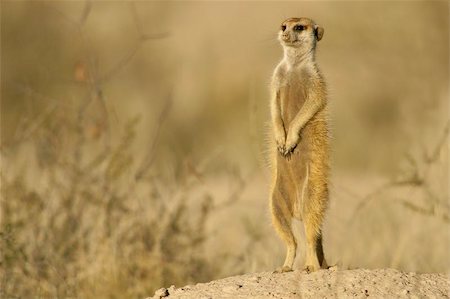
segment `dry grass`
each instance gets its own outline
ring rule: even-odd
[[[100,297],[143,296],[162,284],[203,280],[211,276],[216,270],[203,259],[202,248],[205,237],[204,225],[214,205],[211,198],[189,198],[189,189],[198,184],[198,180],[187,172],[170,179],[152,174],[136,178],[136,174],[142,173],[134,165],[143,165],[134,161],[130,148],[135,138],[136,118],[126,125],[119,140],[107,148],[100,146],[95,150],[89,149],[91,157],[87,158],[86,149],[89,145],[84,130],[78,130],[78,125],[49,116],[47,122],[24,144],[15,145],[15,150],[27,150],[30,156],[24,169],[15,173],[17,163],[13,153],[3,158],[2,173],[2,229],[1,242],[3,276],[2,291],[4,297]],[[60,155],[48,154],[47,150],[59,151],[58,145],[49,148],[42,140],[51,140],[60,135],[71,136],[78,145]],[[39,161],[35,169],[40,176],[29,177],[32,167],[31,161]]]
[[[155,158],[148,156],[142,162],[135,160],[130,150],[136,137],[135,128],[139,121],[136,117],[126,124],[119,139],[108,146],[100,143],[96,148],[90,148],[89,133],[77,117],[75,122],[62,121],[53,115],[48,115],[46,121],[24,142],[14,144],[14,153],[8,148],[3,149],[2,181],[2,216],[1,235],[2,297],[74,297],[87,298],[110,297],[137,297],[152,293],[159,286],[169,284],[183,284],[211,279],[220,272],[221,264],[209,263],[205,257],[206,223],[212,214],[225,209],[239,198],[244,182],[235,174],[229,176],[237,178],[235,190],[227,200],[217,203],[211,195],[195,193],[203,184],[201,176],[208,175],[203,169],[207,161],[196,166],[186,164],[172,174],[167,176],[150,169]],[[71,136],[76,146],[69,146],[62,152],[57,141],[49,148],[48,143],[42,144],[42,140],[51,141],[57,136]],[[24,163],[23,155],[25,151],[29,156]],[[236,255],[220,259],[237,259]]]

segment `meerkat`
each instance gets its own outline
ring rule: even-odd
[[[271,85],[271,102],[270,107],[273,131],[273,180],[270,205],[274,227],[288,248],[283,266],[274,272],[291,272],[296,255],[297,243],[291,225],[294,218],[303,222],[306,239],[306,261],[304,270],[309,273],[326,267],[322,244],[322,224],[328,203],[329,141],[329,133],[327,121],[327,97],[324,79],[315,61],[315,53],[316,43],[322,39],[325,30],[309,18],[290,18],[282,22],[278,37],[284,51],[284,57],[274,70]]]

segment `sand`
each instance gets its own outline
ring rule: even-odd
[[[392,269],[380,269],[374,270],[356,269],[354,270],[322,270],[309,274],[299,270],[286,273],[276,274],[265,272],[235,276],[204,283],[176,288],[175,286],[159,289],[152,298],[200,298],[204,299],[229,298],[347,298],[364,298],[368,297],[377,298],[449,298],[449,274],[427,274],[407,273]]]

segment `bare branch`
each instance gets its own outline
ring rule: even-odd
[[[415,187],[423,185],[423,180],[417,177],[413,176],[413,177],[401,180],[399,180],[388,182],[379,187],[370,193],[368,195],[364,196],[355,209],[354,213],[358,212],[365,207],[373,200],[379,195],[386,191],[395,187],[404,186],[415,186]]]
[[[104,83],[108,81],[109,80],[127,65],[134,57],[139,49],[141,45],[141,43],[137,42],[129,51],[126,55],[125,55],[112,67],[101,76],[98,80],[99,83]]]
[[[172,101],[172,96],[170,93],[167,97],[163,107],[159,115],[155,132],[150,148],[150,150],[146,157],[143,161],[144,161],[142,165],[138,171],[137,171],[135,176],[135,180],[140,180],[147,172],[153,163],[156,156],[155,154],[157,145],[162,127],[163,124],[166,119],[171,107]]]
[[[403,205],[415,211],[419,211],[424,214],[431,215],[436,215],[436,207],[446,210],[448,210],[449,206],[444,200],[440,200],[432,191],[429,185],[428,178],[429,172],[433,165],[437,163],[438,161],[439,154],[446,143],[450,129],[450,122],[447,122],[442,134],[436,145],[429,156],[424,148],[421,162],[411,156],[410,154],[406,154],[406,159],[413,168],[413,173],[404,176],[405,178],[388,182],[379,187],[364,197],[362,199],[358,204],[353,213],[353,215],[350,220],[354,219],[354,216],[374,199],[381,194],[388,191],[393,188],[401,186],[418,187],[426,193],[433,204],[430,210],[424,211],[424,209],[412,203],[405,200],[402,200]],[[449,219],[448,215],[444,212],[441,218],[445,221]],[[424,165],[424,169],[419,172],[419,164]]]
[[[448,223],[450,223],[450,220],[448,214],[444,213],[440,215],[437,214],[435,206],[433,206],[428,209],[412,203],[406,200],[400,200],[400,201],[403,206],[413,211],[423,215],[430,216],[440,216],[439,218]]]
[[[143,34],[143,30],[142,25],[139,19],[135,4],[134,2],[130,2],[129,5],[132,16],[136,27],[137,33],[138,31],[139,36],[142,36]]]
[[[134,2],[130,2],[129,5],[132,17],[134,21],[138,35],[138,40],[135,45],[131,48],[129,52],[120,59],[118,63],[109,70],[104,73],[98,80],[102,83],[108,80],[117,73],[132,60],[141,46],[143,41],[144,42],[151,40],[161,39],[166,37],[170,34],[164,33],[148,34],[144,33],[142,23],[140,22]]]
[[[84,8],[79,21],[79,26],[83,26],[87,20],[88,17],[91,11],[92,5],[91,1],[90,0],[86,0]]]
[[[448,121],[445,127],[440,139],[437,143],[434,149],[429,156],[427,153],[424,153],[425,157],[425,161],[429,164],[435,162],[437,159],[441,150],[445,145],[449,135],[450,127],[450,121]]]
[[[139,37],[139,39],[145,41],[153,39],[160,39],[169,36],[168,32],[161,33],[151,34],[144,33],[142,22],[140,20],[137,12],[136,7],[134,2],[130,2],[130,8],[131,12]]]

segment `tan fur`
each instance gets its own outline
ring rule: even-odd
[[[283,267],[276,272],[291,271],[296,254],[297,244],[291,226],[293,217],[304,222],[306,241],[306,261],[305,268],[308,272],[317,270],[326,265],[322,247],[322,224],[328,201],[329,143],[327,116],[326,86],[323,78],[315,62],[315,50],[316,42],[322,38],[324,31],[310,19],[304,18],[292,18],[283,22],[279,35],[279,39],[284,51],[284,57],[275,69],[272,79],[271,88],[271,106],[272,130],[275,143],[272,148],[273,168],[273,180],[270,203],[274,227],[287,246],[286,258]]]

